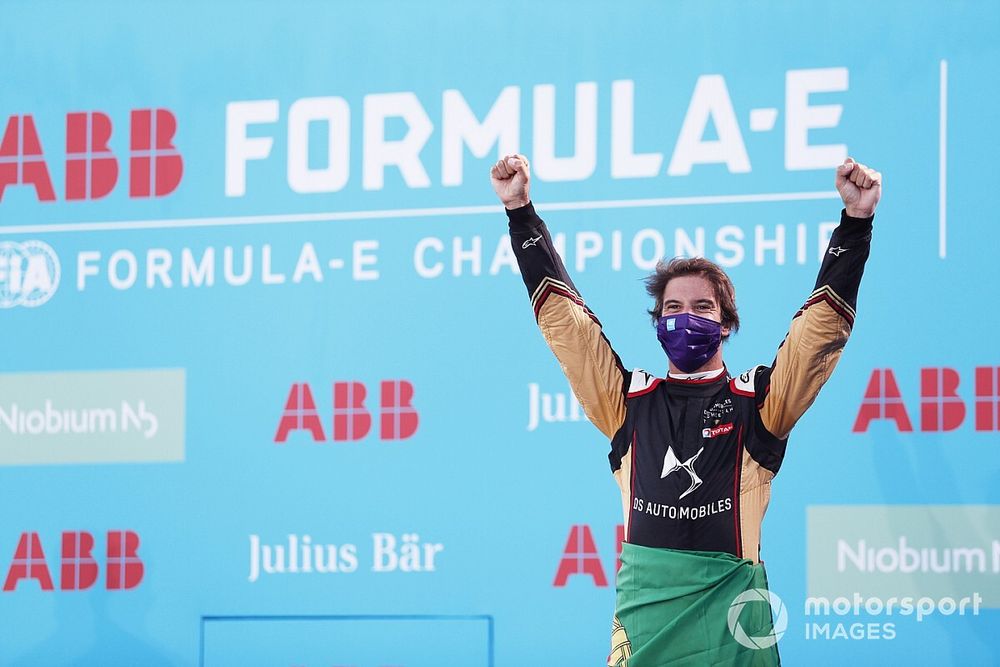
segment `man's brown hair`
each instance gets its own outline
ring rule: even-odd
[[[721,312],[721,325],[730,328],[731,334],[739,330],[739,318],[735,301],[735,292],[733,284],[723,269],[713,262],[704,258],[678,258],[667,261],[660,260],[657,264],[655,271],[645,279],[647,293],[655,300],[654,307],[648,311],[655,325],[662,315],[664,289],[670,280],[677,277],[691,275],[701,276],[712,284]]]

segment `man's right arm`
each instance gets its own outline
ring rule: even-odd
[[[544,223],[536,213],[528,197],[528,162],[520,156],[506,157],[500,170],[495,166],[492,174],[495,188],[507,207],[512,247],[530,297],[536,320],[545,340],[556,356],[578,400],[592,423],[611,439],[625,420],[625,399],[629,386],[630,376],[604,335],[599,321],[586,305],[569,276]],[[514,177],[523,180],[523,189],[512,193],[504,188]]]

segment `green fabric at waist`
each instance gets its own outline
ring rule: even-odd
[[[766,575],[763,565],[727,553],[659,549],[624,543],[617,581],[616,621],[611,664],[632,667],[668,665],[751,665],[767,666],[780,664],[774,638]],[[731,632],[729,621],[732,607],[735,624]],[[746,595],[744,600],[736,601],[746,591],[758,591]],[[622,648],[625,641],[629,644],[627,650]]]

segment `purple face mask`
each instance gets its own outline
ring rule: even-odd
[[[657,327],[657,337],[670,360],[682,371],[688,373],[694,372],[715,355],[721,342],[721,324],[713,320],[687,313],[660,317]]]

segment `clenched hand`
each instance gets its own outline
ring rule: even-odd
[[[837,189],[841,196],[848,216],[859,218],[867,218],[873,215],[881,196],[882,174],[848,157],[843,164],[837,167],[835,180]]]
[[[524,155],[514,154],[505,157],[497,162],[491,169],[490,173],[491,183],[496,193],[506,208],[511,210],[525,206],[530,202],[530,173],[528,160]]]

